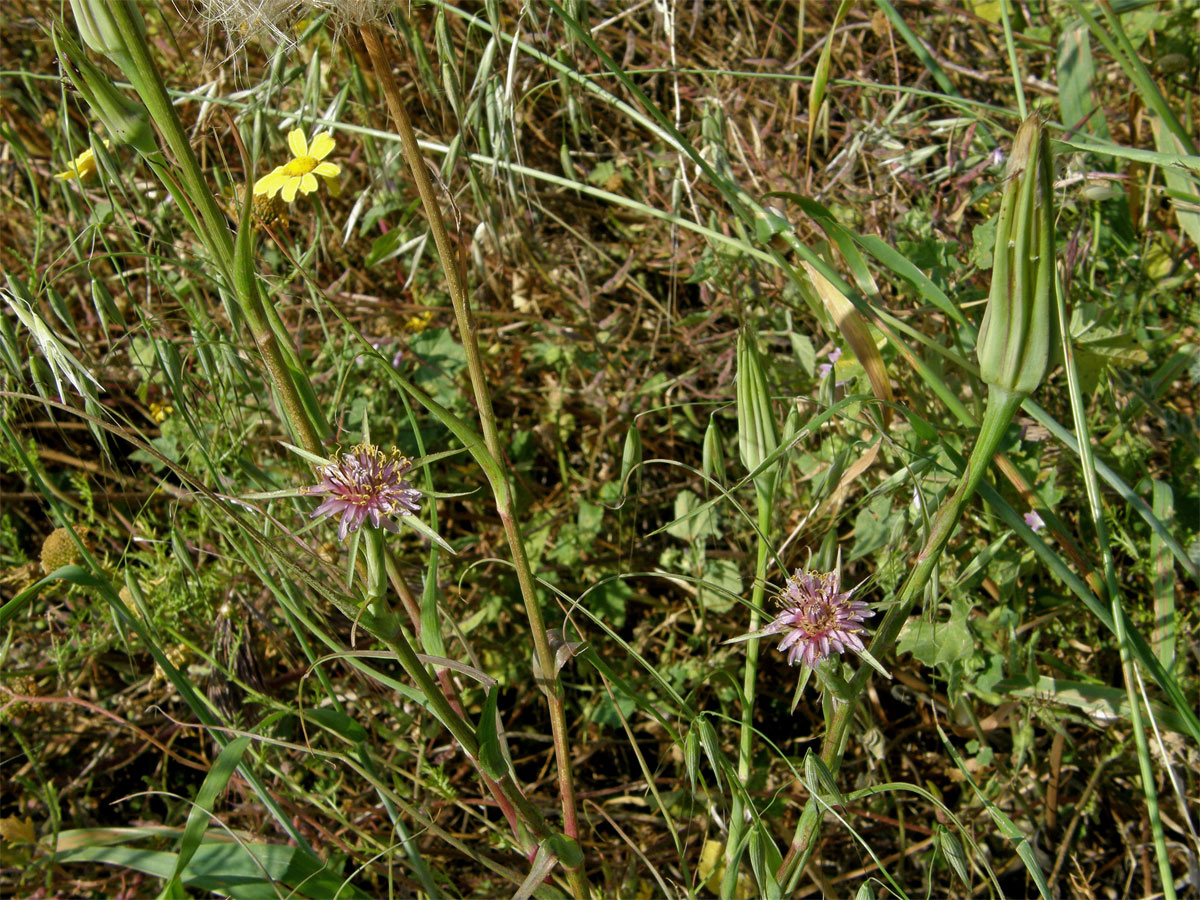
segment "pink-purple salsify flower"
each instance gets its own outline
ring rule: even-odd
[[[364,443],[341,455],[320,470],[321,482],[306,489],[307,494],[325,494],[325,500],[310,516],[340,517],[338,540],[344,540],[348,533],[358,530],[368,519],[375,528],[382,527],[397,533],[400,528],[389,516],[407,516],[419,511],[419,493],[404,476],[412,469],[412,461],[394,450],[386,454],[371,444]]]
[[[859,652],[866,650],[860,635],[865,632],[863,620],[875,615],[865,602],[852,600],[853,590],[841,591],[840,565],[834,571],[826,573],[798,570],[788,581],[778,598],[781,609],[765,633],[786,633],[777,650],[786,651],[789,664],[802,663],[811,668],[836,653],[840,654],[848,650]]]
[[[828,362],[819,364],[817,368],[820,377],[823,378],[827,377],[833,369],[834,365],[838,362],[842,354],[841,348],[835,346],[827,356]]]

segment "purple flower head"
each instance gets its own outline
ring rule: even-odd
[[[364,443],[335,458],[333,462],[320,470],[321,482],[306,489],[306,494],[325,494],[325,500],[310,516],[341,516],[338,534],[339,540],[344,540],[349,532],[357,531],[369,517],[373,527],[398,532],[400,528],[388,517],[393,515],[408,516],[419,510],[419,492],[403,476],[411,470],[413,461],[394,450],[386,455],[371,444]]]
[[[830,362],[819,364],[817,368],[821,378],[827,377],[833,369],[834,365],[840,358],[842,354],[841,348],[835,346],[826,357]]]
[[[1036,533],[1045,527],[1045,523],[1039,514],[1035,511],[1024,513],[1024,520],[1026,525]]]
[[[790,666],[800,662],[811,668],[835,653],[844,653],[847,649],[862,653],[866,649],[860,636],[864,631],[863,620],[875,614],[865,602],[851,600],[852,591],[841,591],[840,565],[833,572],[821,573],[797,569],[777,598],[782,610],[765,630],[769,633],[785,632],[777,650],[786,651]]]

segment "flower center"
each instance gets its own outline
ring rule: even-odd
[[[313,171],[318,165],[318,160],[311,156],[304,156],[294,158],[283,167],[284,174],[290,177],[299,177],[307,174]]]
[[[805,617],[798,623],[807,635],[818,635],[828,630],[836,623],[837,617],[833,605],[819,599],[812,602],[805,612]]]

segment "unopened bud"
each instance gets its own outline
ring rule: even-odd
[[[738,444],[741,463],[751,472],[757,470],[778,447],[778,432],[763,363],[757,349],[753,335],[743,329],[739,334],[737,344],[736,402],[738,421]],[[756,475],[755,482],[760,494],[769,498],[772,492],[774,481],[774,465]]]
[[[155,153],[158,149],[145,107],[120,92],[110,78],[89,60],[85,51],[65,34],[57,33],[52,37],[64,71],[103,126],[113,143],[130,145],[143,154]]]
[[[1043,123],[1035,116],[1026,119],[1017,133],[1007,166],[996,234],[990,295],[976,346],[982,380],[991,387],[1026,397],[1038,387],[1047,372],[1056,328],[1054,219],[1052,185],[1052,161],[1049,143]]]
[[[112,59],[124,69],[124,62],[129,56],[126,43],[109,7],[110,3],[124,3],[130,10],[130,17],[141,33],[145,34],[144,22],[135,4],[129,0],[70,0],[70,4],[81,37],[85,44],[95,52]]]

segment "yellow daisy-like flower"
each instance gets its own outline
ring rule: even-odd
[[[68,164],[67,170],[54,174],[55,179],[64,180],[78,179],[82,181],[97,173],[97,162],[95,158],[93,149],[89,147]],[[109,140],[102,140],[103,145],[107,148],[111,146]]]
[[[303,132],[298,129],[290,132],[287,141],[294,158],[286,164],[278,167],[258,180],[254,186],[254,194],[272,197],[279,192],[286,203],[293,202],[298,191],[307,194],[318,189],[318,175],[332,188],[336,183],[335,179],[341,169],[333,163],[321,161],[335,148],[335,142],[331,132],[327,131],[315,135],[310,144],[306,142]]]

